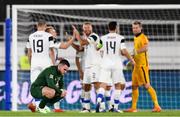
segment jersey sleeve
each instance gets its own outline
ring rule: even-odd
[[[53,36],[50,36],[49,39],[49,45],[50,49],[52,47],[54,47],[54,40]]]
[[[61,44],[62,43],[56,43],[58,42],[54,43],[52,47],[59,49]]]
[[[62,90],[55,85],[57,84],[55,84],[53,79],[54,77],[54,75],[52,74],[47,74],[46,76],[47,86],[50,88],[55,89],[56,92],[60,94],[62,93]]]
[[[30,38],[29,36],[29,40],[28,38],[26,45],[26,48],[31,48],[30,45],[30,41],[29,43]]]
[[[59,87],[60,89],[64,89],[64,82],[62,77],[59,81]]]
[[[120,47],[121,51],[122,49],[126,49],[125,40],[126,39],[122,38],[120,43]]]
[[[97,35],[93,34],[94,35],[90,35],[87,39],[88,42],[91,43],[98,43],[99,39],[99,37]]]
[[[143,41],[143,45],[147,45],[149,42],[148,38],[145,36],[144,37],[142,43]]]

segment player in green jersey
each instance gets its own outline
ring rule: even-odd
[[[64,83],[63,76],[68,70],[70,66],[69,62],[66,60],[64,59],[60,61],[60,63],[56,66],[52,66],[48,67],[40,73],[36,80],[32,83],[31,88],[30,90],[31,94],[34,98],[41,99],[41,101],[39,105],[39,107],[37,107],[37,110],[42,113],[46,113],[50,112],[50,109],[45,105],[48,104],[53,104],[58,101],[65,97],[66,95],[66,90],[62,89],[64,88]],[[35,109],[33,106],[32,104],[32,108]]]

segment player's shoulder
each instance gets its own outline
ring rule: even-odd
[[[29,38],[33,37],[36,33],[37,32],[34,32],[30,34],[29,37]]]
[[[109,32],[108,34],[102,35],[101,38],[102,40],[107,38],[109,36]]]
[[[94,34],[94,32],[90,34],[89,37],[90,38],[91,38],[95,41],[100,38],[99,37],[95,32]]]
[[[43,31],[42,34],[48,37],[51,37],[53,35],[47,32]]]
[[[51,73],[55,71],[56,70],[56,66],[52,66],[54,65],[48,67],[44,70],[45,72],[46,73]]]
[[[142,39],[147,39],[148,41],[148,36],[143,33],[140,35]]]
[[[123,35],[117,34],[117,37],[120,39],[124,39],[125,37]]]

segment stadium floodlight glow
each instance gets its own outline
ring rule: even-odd
[[[150,68],[158,70],[175,70],[180,69],[180,53],[176,52],[180,49],[180,45],[178,40],[180,39],[180,35],[177,29],[180,24],[179,15],[180,9],[180,5],[116,5],[110,4],[112,5],[12,5],[12,84],[12,110],[17,112],[18,108],[17,104],[18,96],[17,92],[18,88],[17,82],[18,78],[18,57],[23,53],[26,42],[30,33],[34,31],[35,24],[37,23],[38,19],[45,18],[48,23],[56,27],[60,35],[57,39],[64,40],[65,35],[64,34],[65,31],[71,32],[71,24],[76,25],[79,29],[83,22],[88,21],[92,22],[95,32],[99,34],[100,36],[107,33],[107,23],[110,21],[116,21],[122,34],[126,37],[127,45],[128,48],[132,49],[132,40],[133,36],[131,30],[131,23],[135,20],[139,20],[143,22],[145,32],[148,36],[151,42],[149,51],[150,55]],[[67,50],[62,50],[58,53],[64,57],[64,56],[69,59],[72,65],[71,70],[76,70],[76,66],[74,64],[75,50],[71,48]],[[166,105],[168,109],[171,108],[170,105]],[[173,12],[177,10],[179,12]],[[166,17],[169,15],[170,17]]]

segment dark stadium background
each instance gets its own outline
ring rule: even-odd
[[[90,4],[109,4],[107,3],[112,4],[180,4],[180,0],[147,0],[149,1],[141,0],[26,0],[28,1],[22,0],[0,0],[0,22],[4,22],[6,17],[6,5],[19,4],[44,4],[48,5],[51,4],[55,4],[64,5],[62,4],[69,5],[75,4],[79,5],[82,4],[80,5],[87,4],[85,5]],[[4,33],[3,32],[2,27],[0,27],[0,34]],[[155,73],[156,72],[151,72],[151,76],[153,76]],[[151,106],[153,105],[149,104],[147,104]],[[173,85],[176,86],[176,84]],[[160,87],[163,88],[165,87]],[[4,77],[3,75],[2,77]],[[169,80],[171,80],[170,78]],[[173,88],[172,90],[174,90]],[[142,105],[141,103],[140,105]],[[147,108],[149,108],[148,106]]]
[[[6,5],[8,4],[12,5],[13,4],[68,4],[66,5],[75,4],[180,4],[180,1],[178,0],[25,0],[27,1],[23,0],[0,0],[0,21],[4,21],[4,20],[6,16]]]
[[[83,4],[81,5],[86,4],[86,5],[89,4],[180,4],[180,0],[25,0],[27,1],[23,0],[0,0],[0,22],[1,22],[5,21],[6,15],[6,5],[19,4],[54,4],[58,5],[57,4],[61,5],[66,4],[66,5],[77,4]],[[0,34],[4,33],[3,32],[3,30],[1,26],[0,28]]]

